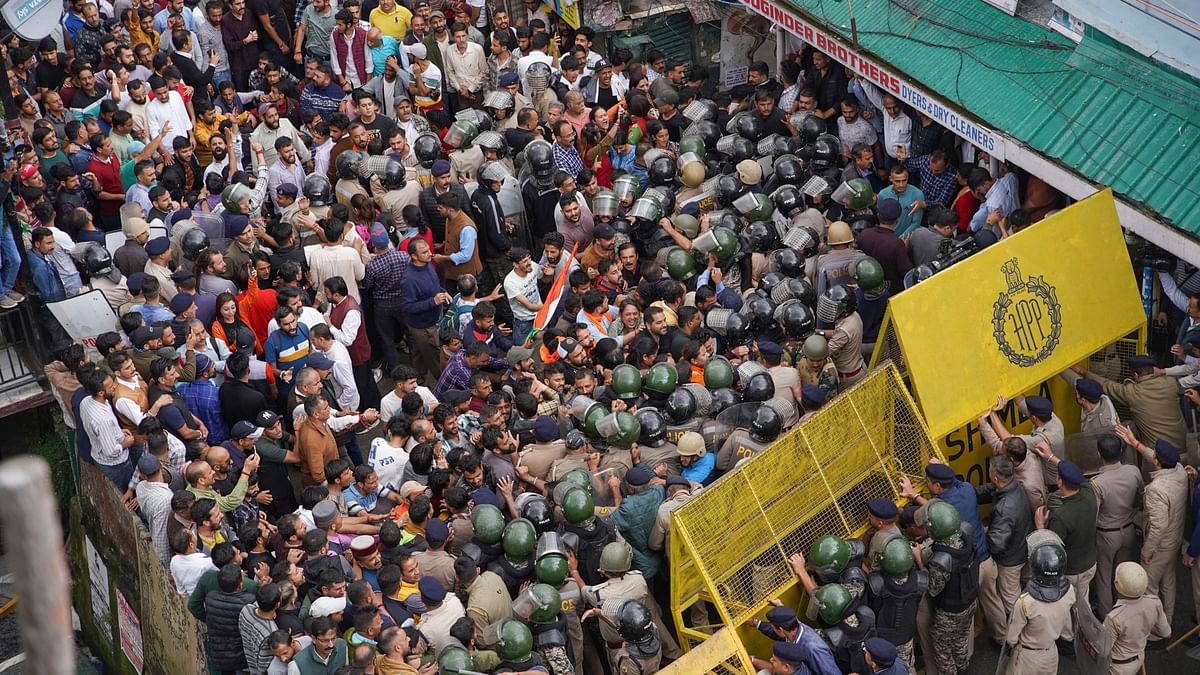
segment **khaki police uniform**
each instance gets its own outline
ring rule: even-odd
[[[1151,481],[1145,490],[1144,505],[1146,516],[1145,535],[1141,554],[1143,558],[1150,557],[1152,561],[1143,564],[1149,579],[1148,592],[1161,598],[1164,610],[1169,618],[1173,615],[1176,591],[1176,570],[1187,517],[1189,484],[1187,475],[1181,463],[1172,468],[1151,472]]]
[[[486,628],[496,622],[512,616],[512,599],[501,577],[490,571],[483,571],[467,588],[467,601],[466,614],[474,623],[477,635],[483,635]]]
[[[1114,598],[1113,584],[1116,566],[1122,562],[1135,560],[1135,532],[1134,521],[1135,505],[1144,488],[1141,471],[1134,466],[1118,463],[1103,465],[1092,481],[1098,501],[1098,509],[1096,519],[1096,571],[1095,580],[1097,604],[1101,614],[1107,614],[1113,606]]]
[[[1140,672],[1143,665],[1146,643],[1152,637],[1158,639],[1168,637],[1171,632],[1171,625],[1160,600],[1148,593],[1138,598],[1119,598],[1103,622],[1116,634],[1116,640],[1111,653],[1111,663],[1107,673],[1111,675],[1134,675]]]
[[[1175,379],[1164,375],[1151,374],[1137,380],[1129,379],[1119,382],[1087,371],[1083,376],[1101,383],[1105,391],[1115,403],[1123,405],[1130,409],[1133,418],[1135,437],[1151,449],[1161,437],[1179,448],[1186,448],[1186,428],[1179,402],[1179,385]]]
[[[1074,588],[1070,587],[1061,598],[1053,602],[1043,602],[1026,593],[1020,594],[1010,619],[1006,639],[1009,645],[1014,645],[1007,670],[1007,675],[1041,675],[1058,672],[1059,657],[1055,640],[1063,632],[1070,632],[1072,623],[1071,609],[1076,597]]]

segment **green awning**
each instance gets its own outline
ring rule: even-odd
[[[1200,235],[1200,174],[1195,165],[1200,155],[1200,83],[1138,54],[1091,29],[1079,45],[1045,28],[1005,14],[978,0],[854,0],[853,7],[862,51],[892,65],[907,77],[996,130],[1014,138],[1095,183],[1110,186],[1127,201],[1138,203],[1167,223],[1195,237]],[[831,0],[780,0],[823,29],[851,42],[848,3]]]

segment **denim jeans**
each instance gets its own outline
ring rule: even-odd
[[[2,222],[2,216],[0,216],[0,294],[4,294],[13,290],[21,264],[20,252],[16,246],[11,228],[7,224]]]
[[[533,319],[527,320],[518,319],[514,318],[512,326],[513,329],[511,338],[514,345],[519,346],[523,346],[534,325]]]
[[[214,87],[219,85],[223,82],[228,81],[232,81],[231,71],[227,69],[215,71],[212,80]]]

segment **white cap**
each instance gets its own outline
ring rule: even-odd
[[[427,50],[425,45],[419,42],[412,45],[407,45],[405,48],[407,53],[414,56],[419,59],[427,59]]]
[[[340,598],[324,597],[317,598],[311,605],[309,615],[315,618],[329,616],[344,611],[347,603],[345,596]]]

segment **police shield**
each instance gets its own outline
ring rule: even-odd
[[[1109,672],[1112,650],[1116,637],[1114,631],[1104,622],[1097,619],[1091,610],[1085,594],[1079,594],[1072,608],[1074,635],[1075,662],[1079,672],[1084,674]]]
[[[207,234],[211,247],[223,252],[229,245],[229,240],[225,235],[225,228],[224,221],[220,215],[209,212],[198,211],[194,211],[192,215],[192,220]]]

